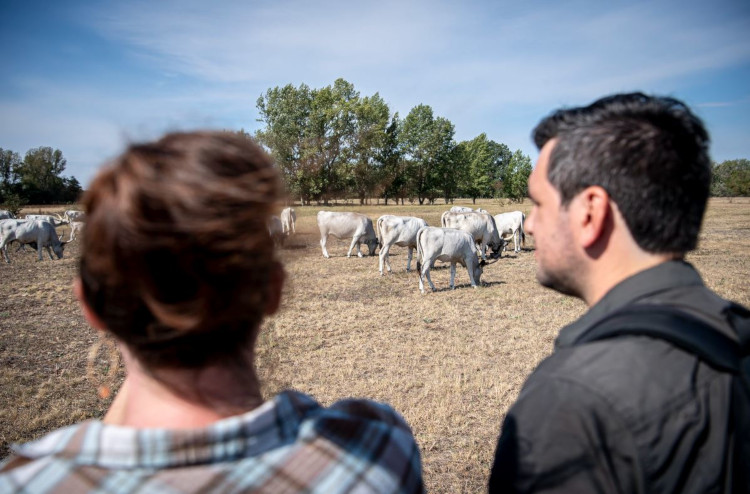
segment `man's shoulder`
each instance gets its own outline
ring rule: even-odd
[[[645,336],[624,336],[560,349],[543,361],[526,382],[519,401],[526,400],[528,406],[543,407],[545,401],[554,396],[571,400],[571,406],[581,408],[599,407],[604,413],[614,413],[633,425],[663,413],[669,403],[688,402],[723,375],[698,361],[696,356],[678,348],[665,341]],[[558,392],[556,388],[564,389],[564,394]]]

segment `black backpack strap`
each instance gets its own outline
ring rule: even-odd
[[[648,304],[633,304],[612,313],[577,338],[576,343],[590,342],[625,335],[641,335],[662,339],[697,356],[702,360],[721,371],[735,373],[739,372],[741,352],[740,345],[715,329],[709,324],[672,306]]]

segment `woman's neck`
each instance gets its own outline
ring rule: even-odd
[[[139,363],[123,352],[127,371],[126,379],[103,420],[106,424],[145,428],[162,428],[179,429],[204,427],[218,420],[249,411],[261,405],[263,401],[258,380],[250,363],[243,369],[216,365],[196,370],[179,370],[159,371],[157,376],[144,371]]]

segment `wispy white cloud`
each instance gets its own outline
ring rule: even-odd
[[[35,136],[35,143],[60,146],[72,161],[92,166],[115,153],[125,140],[151,138],[166,130],[199,127],[255,129],[255,99],[269,87],[291,83],[322,87],[343,76],[363,94],[378,92],[403,117],[415,104],[426,103],[455,124],[457,139],[470,139],[481,132],[533,155],[528,135],[536,121],[554,107],[585,103],[610,92],[636,90],[673,94],[689,89],[694,77],[750,64],[750,15],[721,15],[723,2],[710,6],[690,1],[606,3],[544,1],[519,3],[472,0],[462,3],[428,0],[367,2],[281,0],[270,2],[180,0],[99,3],[77,13],[80,22],[120,48],[148,78],[132,80],[133,88],[105,86],[99,81],[33,80],[6,70],[5,81],[16,76],[15,87],[23,88],[24,97],[11,100],[0,95],[0,139],[18,143],[23,136]],[[717,93],[697,100],[706,110],[740,102]]]

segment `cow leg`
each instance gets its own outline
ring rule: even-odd
[[[406,269],[408,273],[409,272],[413,254],[413,247],[409,246],[408,248],[407,267]]]
[[[424,274],[429,284],[432,291],[435,291],[435,287],[432,281],[431,282],[430,271],[430,263],[425,263],[426,268],[423,268]],[[430,262],[434,263],[434,259]]]
[[[43,246],[41,240],[38,240],[37,250],[38,254],[38,261],[42,261],[43,259],[43,255],[42,250],[43,252]]]
[[[330,257],[327,251],[326,247],[328,236],[329,235],[322,235],[321,238],[320,242],[324,258],[328,258]]]
[[[451,262],[451,269],[450,286],[451,290],[454,290],[455,288],[454,282],[456,269],[456,264],[455,262]]]
[[[360,241],[360,236],[354,236],[348,252],[346,257],[351,257],[351,253],[355,246],[356,246],[357,250],[357,254],[359,258],[363,257],[363,256],[360,250],[359,239]]]
[[[519,238],[518,240],[519,235],[519,231],[515,230],[513,234],[514,250],[515,253],[518,253],[520,250],[518,243],[519,245]]]
[[[45,248],[49,256],[50,260],[54,260],[53,253],[52,255],[52,250],[50,246],[46,246]]]
[[[478,286],[474,277],[473,270],[469,262],[466,266],[469,277],[471,286],[475,288]]]
[[[390,273],[392,271],[390,266],[388,253],[390,249],[390,244],[386,244],[381,250],[379,256],[379,269],[381,276],[385,274],[383,270],[384,264]]]
[[[7,251],[8,242],[4,239],[0,243],[0,249],[2,252],[6,263],[10,263],[10,262]]]

